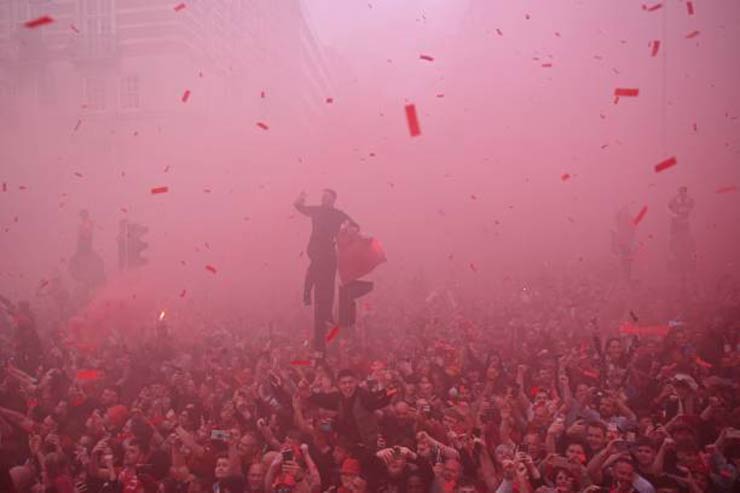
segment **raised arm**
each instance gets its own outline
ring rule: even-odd
[[[307,216],[310,216],[310,210],[305,204],[306,196],[306,192],[302,191],[293,203],[294,207],[301,213]]]

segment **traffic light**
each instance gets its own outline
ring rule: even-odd
[[[356,280],[347,283],[339,287],[339,298],[338,311],[339,325],[345,327],[354,326],[356,319],[356,305],[355,300],[369,293],[375,285],[369,281]]]
[[[118,238],[119,250],[119,267],[123,270],[136,267],[140,267],[148,263],[148,259],[142,256],[143,251],[148,247],[148,243],[142,240],[142,236],[148,232],[148,227],[135,223],[130,223],[123,219],[119,224],[120,229]]]

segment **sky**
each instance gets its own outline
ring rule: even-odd
[[[74,249],[79,209],[89,209],[95,224],[95,248],[104,260],[110,287],[122,282],[116,266],[116,226],[122,217],[148,225],[148,264],[128,286],[157,297],[161,306],[205,308],[259,318],[294,311],[300,321],[311,317],[299,304],[310,221],[292,210],[292,201],[303,189],[314,204],[325,186],[338,191],[338,206],[383,243],[389,260],[368,277],[376,281],[376,296],[398,292],[414,278],[424,277],[427,289],[448,284],[481,296],[506,288],[506,278],[523,285],[541,275],[618,277],[618,262],[610,248],[617,212],[624,207],[632,218],[648,207],[636,228],[635,277],[648,286],[670,283],[668,201],[683,184],[697,203],[690,220],[698,257],[698,283],[708,286],[724,273],[737,276],[740,245],[740,145],[740,63],[740,3],[734,0],[641,2],[630,0],[577,1],[569,0],[494,1],[305,0],[284,12],[276,2],[262,2],[262,9],[271,9],[241,68],[224,72],[213,58],[192,69],[179,56],[163,56],[138,66],[151,75],[150,92],[142,88],[143,106],[165,98],[175,115],[153,121],[136,114],[97,118],[80,109],[83,99],[71,76],[55,79],[64,102],[49,109],[37,102],[29,115],[21,110],[30,96],[24,86],[8,98],[21,124],[3,129],[0,142],[0,227],[0,294],[47,305],[43,284],[56,273],[73,287],[66,270]],[[404,108],[412,103],[417,111],[421,134],[411,136]],[[5,67],[4,76],[27,81],[19,66]],[[638,89],[638,96],[614,98],[617,88]],[[658,173],[654,166],[674,156],[678,164]],[[116,66],[102,70],[116,80],[125,71]],[[151,194],[152,187],[168,186],[168,193]],[[50,25],[23,32],[32,36]]]

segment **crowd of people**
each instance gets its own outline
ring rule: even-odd
[[[740,408],[737,395],[740,315],[737,288],[672,320],[642,320],[647,315],[629,310],[621,324],[593,317],[592,305],[607,302],[603,297],[578,294],[578,289],[526,294],[505,307],[467,309],[432,300],[417,311],[387,306],[359,319],[357,328],[333,331],[326,353],[317,353],[289,327],[258,334],[243,327],[208,326],[190,332],[162,321],[145,336],[132,340],[114,332],[94,346],[80,344],[63,326],[40,330],[29,305],[6,301],[0,312],[0,355],[0,492],[239,493],[541,493],[546,492],[729,493],[737,490],[740,461]]]

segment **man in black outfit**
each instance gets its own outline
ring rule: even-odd
[[[305,206],[306,193],[302,192],[294,203],[295,209],[312,219],[312,231],[307,248],[307,254],[311,262],[307,271],[304,286],[304,304],[311,305],[311,291],[314,290],[315,312],[315,345],[317,350],[323,351],[325,345],[324,338],[327,323],[331,321],[334,298],[335,278],[337,267],[337,258],[335,246],[336,237],[343,225],[347,223],[355,227],[360,228],[348,215],[334,207],[337,196],[336,192],[330,189],[324,189],[320,206]]]

